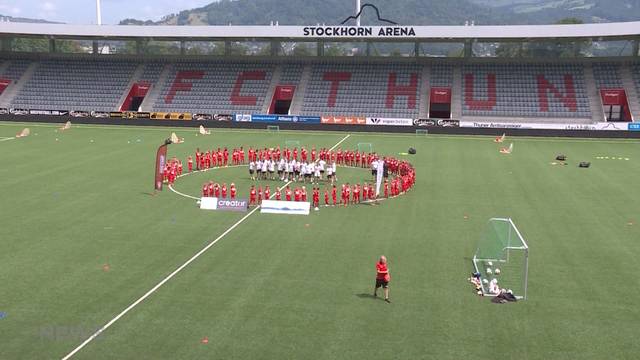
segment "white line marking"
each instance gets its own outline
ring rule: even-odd
[[[83,342],[69,353],[61,359],[63,360],[68,360],[112,325],[139,304],[155,292],[168,281],[194,261],[215,244],[258,210],[261,206],[257,206],[206,246],[183,264],[162,280],[138,299],[126,308],[111,320],[99,329]],[[351,136],[348,133],[343,139],[333,146],[330,150],[334,149]],[[291,183],[290,181],[281,187],[280,190]],[[270,198],[274,196],[274,193]]]
[[[178,179],[185,176],[192,174],[210,171],[211,170],[216,170],[230,168],[245,167],[249,165],[230,165],[232,166],[220,167],[213,167],[208,169],[202,170],[198,170],[181,174],[177,177]],[[200,198],[186,194],[185,194],[174,189],[172,185],[168,185],[168,188],[173,192],[181,196],[196,200],[200,200]]]
[[[11,140],[16,139],[13,137],[1,137],[0,140],[0,142]]]

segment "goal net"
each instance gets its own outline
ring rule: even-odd
[[[267,131],[272,132],[279,132],[279,130],[280,130],[278,125],[268,125],[267,127]]]
[[[285,148],[293,149],[294,148],[300,148],[301,146],[300,141],[296,140],[286,140],[285,143]]]
[[[528,271],[528,245],[515,225],[510,218],[491,218],[488,223],[484,233],[479,242],[473,261],[475,270],[480,273],[483,284],[482,290],[484,295],[489,296],[495,295],[489,292],[489,283],[496,278],[499,288],[510,289],[517,298],[526,299],[527,295]]]
[[[373,153],[373,145],[370,143],[359,143],[358,142],[357,147],[358,152]]]
[[[428,130],[426,129],[416,129],[415,131],[415,135],[418,136],[423,136],[428,135]]]

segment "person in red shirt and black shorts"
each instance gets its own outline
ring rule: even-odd
[[[382,287],[384,291],[384,300],[388,303],[390,303],[389,296],[389,289],[388,285],[390,281],[390,277],[387,265],[387,261],[386,256],[382,255],[379,260],[376,264],[376,271],[377,271],[375,287],[373,295],[375,297],[377,297],[377,289]]]

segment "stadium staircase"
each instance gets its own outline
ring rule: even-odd
[[[593,66],[590,64],[585,64],[584,69],[584,75],[588,98],[593,122],[600,122],[605,121],[604,117],[602,101],[596,83]]]
[[[621,72],[622,84],[627,96],[628,101],[630,110],[632,114],[634,121],[640,121],[640,98],[638,94],[638,90],[634,83],[634,78],[630,66],[624,65],[626,66],[621,66]]]
[[[15,76],[9,75],[8,77],[12,79],[13,81],[5,90],[0,96],[0,107],[11,107],[12,102],[19,92],[23,89],[25,85],[31,78],[35,72],[38,66],[38,62],[29,62],[25,71],[20,74],[19,72],[15,73]],[[5,73],[11,69],[13,62],[7,65],[7,67],[3,73]],[[23,61],[18,61],[23,63]]]
[[[462,70],[460,66],[455,66],[453,70],[453,83],[451,89],[451,98],[452,96],[451,105],[451,119],[462,119]]]
[[[169,76],[171,72],[171,64],[167,64],[162,67],[158,77],[156,81],[151,83],[151,87],[147,95],[141,104],[141,111],[151,111],[153,106],[156,102],[163,88],[168,80]]]
[[[291,104],[290,111],[291,114],[300,114],[302,109],[303,104],[306,90],[310,81],[311,75],[311,65],[305,65],[302,71],[302,74]]]
[[[274,69],[270,85],[269,86],[262,109],[262,114],[267,114],[269,110],[271,103],[273,97],[275,93],[276,86],[280,84],[280,80],[282,72],[282,65],[278,65]]]
[[[125,90],[118,101],[116,109],[112,109],[117,112],[120,108],[120,107],[124,102],[127,97],[132,86],[139,80],[142,75],[144,71],[145,65],[143,64],[139,64],[136,68]]]
[[[431,72],[431,68],[428,66],[424,66],[422,69],[420,89],[419,98],[419,118],[427,118],[429,113],[430,90],[431,86],[431,78],[430,76]]]

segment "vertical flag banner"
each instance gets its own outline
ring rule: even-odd
[[[166,162],[166,156],[168,144],[166,143],[158,147],[156,159],[155,182],[154,184],[155,190],[162,191],[163,181],[163,173]]]
[[[383,159],[379,159],[375,164],[377,172],[376,175],[376,197],[379,196],[380,192],[380,188],[382,183],[385,162]]]

